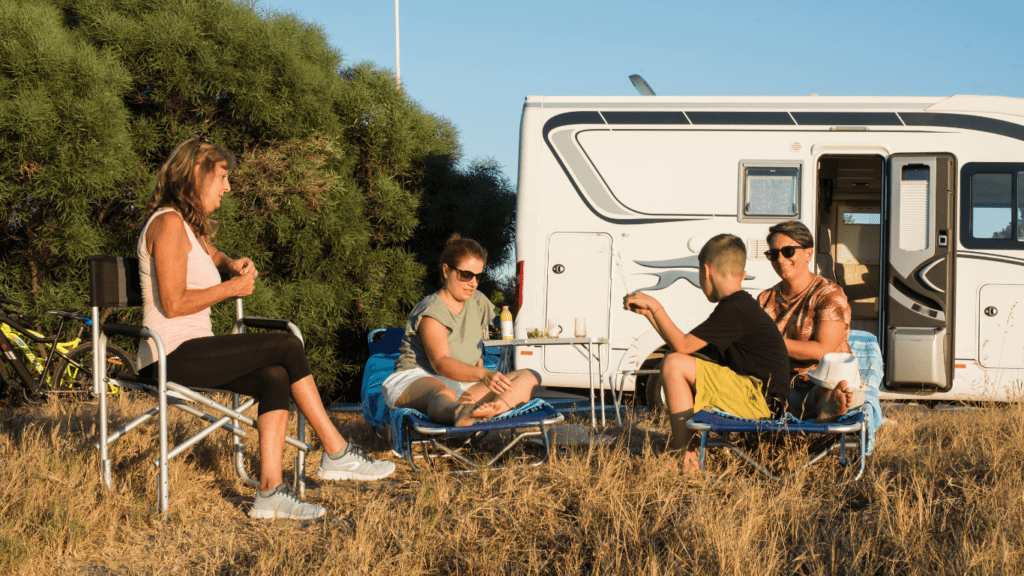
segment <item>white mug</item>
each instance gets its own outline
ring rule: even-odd
[[[561,331],[561,327],[558,325],[557,321],[553,319],[549,319],[547,323],[546,335],[552,338],[556,338],[560,335]]]

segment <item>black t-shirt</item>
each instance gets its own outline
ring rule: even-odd
[[[699,353],[724,366],[728,367],[738,374],[758,378],[767,387],[761,391],[773,416],[780,417],[786,412],[789,398],[789,360],[787,348],[777,326],[750,294],[742,289],[720,300],[707,319],[691,331],[693,335],[708,343]]]

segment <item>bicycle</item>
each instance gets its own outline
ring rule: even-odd
[[[89,341],[82,343],[82,335],[92,324],[92,320],[77,310],[46,310],[47,314],[57,315],[60,319],[55,335],[45,335],[23,326],[24,316],[10,307],[22,308],[22,303],[7,298],[0,293],[0,378],[7,393],[18,388],[26,400],[33,401],[52,394],[93,394],[92,365],[93,343]],[[116,345],[108,344],[105,364],[108,377],[112,378],[121,373],[137,374],[135,357]],[[78,331],[74,338],[63,342],[59,341],[65,329],[73,321],[78,323]],[[14,370],[13,376],[2,368],[4,363]],[[107,393],[116,393],[118,388],[110,385]],[[30,342],[35,343],[37,350],[33,350]]]

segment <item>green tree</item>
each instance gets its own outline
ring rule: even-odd
[[[98,48],[64,27],[61,13],[52,6],[17,1],[0,3],[0,206],[0,237],[4,248],[0,253],[0,289],[17,297],[48,301],[49,305],[82,305],[85,284],[83,273],[85,256],[114,249],[116,240],[105,229],[117,223],[120,212],[131,205],[119,183],[126,182],[135,164],[128,136],[128,116],[121,99],[131,80],[114,51]]]
[[[455,232],[478,241],[488,252],[487,270],[490,280],[480,289],[490,296],[500,289],[496,281],[510,264],[514,254],[516,195],[511,183],[496,162],[489,160],[472,162],[465,168],[460,167],[457,156],[430,156],[426,159],[423,182],[423,199],[419,213],[419,225],[416,231],[414,244],[418,259],[429,269],[427,285],[436,289],[440,287],[440,277],[437,268],[441,252],[448,237]]]
[[[155,172],[171,150],[184,139],[201,133],[239,156],[231,193],[214,217],[222,222],[216,242],[225,253],[251,256],[262,272],[256,291],[245,303],[248,314],[292,318],[303,330],[315,375],[321,386],[352,383],[365,358],[365,334],[371,327],[400,325],[413,304],[424,295],[425,261],[418,250],[420,222],[439,213],[430,204],[444,197],[445,179],[472,180],[477,168],[464,173],[454,168],[461,154],[457,131],[448,121],[426,111],[396,86],[392,75],[367,63],[348,66],[320,29],[289,14],[257,11],[250,2],[234,0],[44,0],[43,6],[4,5],[0,23],[8,40],[0,44],[0,136],[17,145],[0,151],[4,173],[5,246],[11,248],[0,272],[0,286],[16,295],[32,292],[38,306],[85,306],[84,256],[97,253],[133,254]],[[507,197],[508,185],[495,167],[490,173],[490,184],[452,184],[483,196]],[[58,102],[43,122],[22,119],[45,98],[33,96],[33,89]],[[215,331],[226,331],[233,310],[225,306],[214,309]],[[511,218],[512,203],[479,210],[489,218]],[[62,300],[51,297],[57,289],[69,295]],[[450,166],[438,172],[438,158]]]

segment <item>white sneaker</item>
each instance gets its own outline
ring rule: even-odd
[[[322,455],[321,463],[317,473],[320,478],[327,480],[378,480],[386,477],[394,472],[396,466],[393,462],[385,460],[375,460],[367,454],[361,448],[350,442],[346,445],[346,449],[340,458],[332,459],[325,451]]]
[[[249,512],[249,517],[257,519],[271,519],[278,518],[302,520],[308,520],[322,517],[326,512],[325,508],[301,501],[287,483],[282,483],[271,491],[269,495],[264,496],[262,492],[258,490],[252,507]]]

